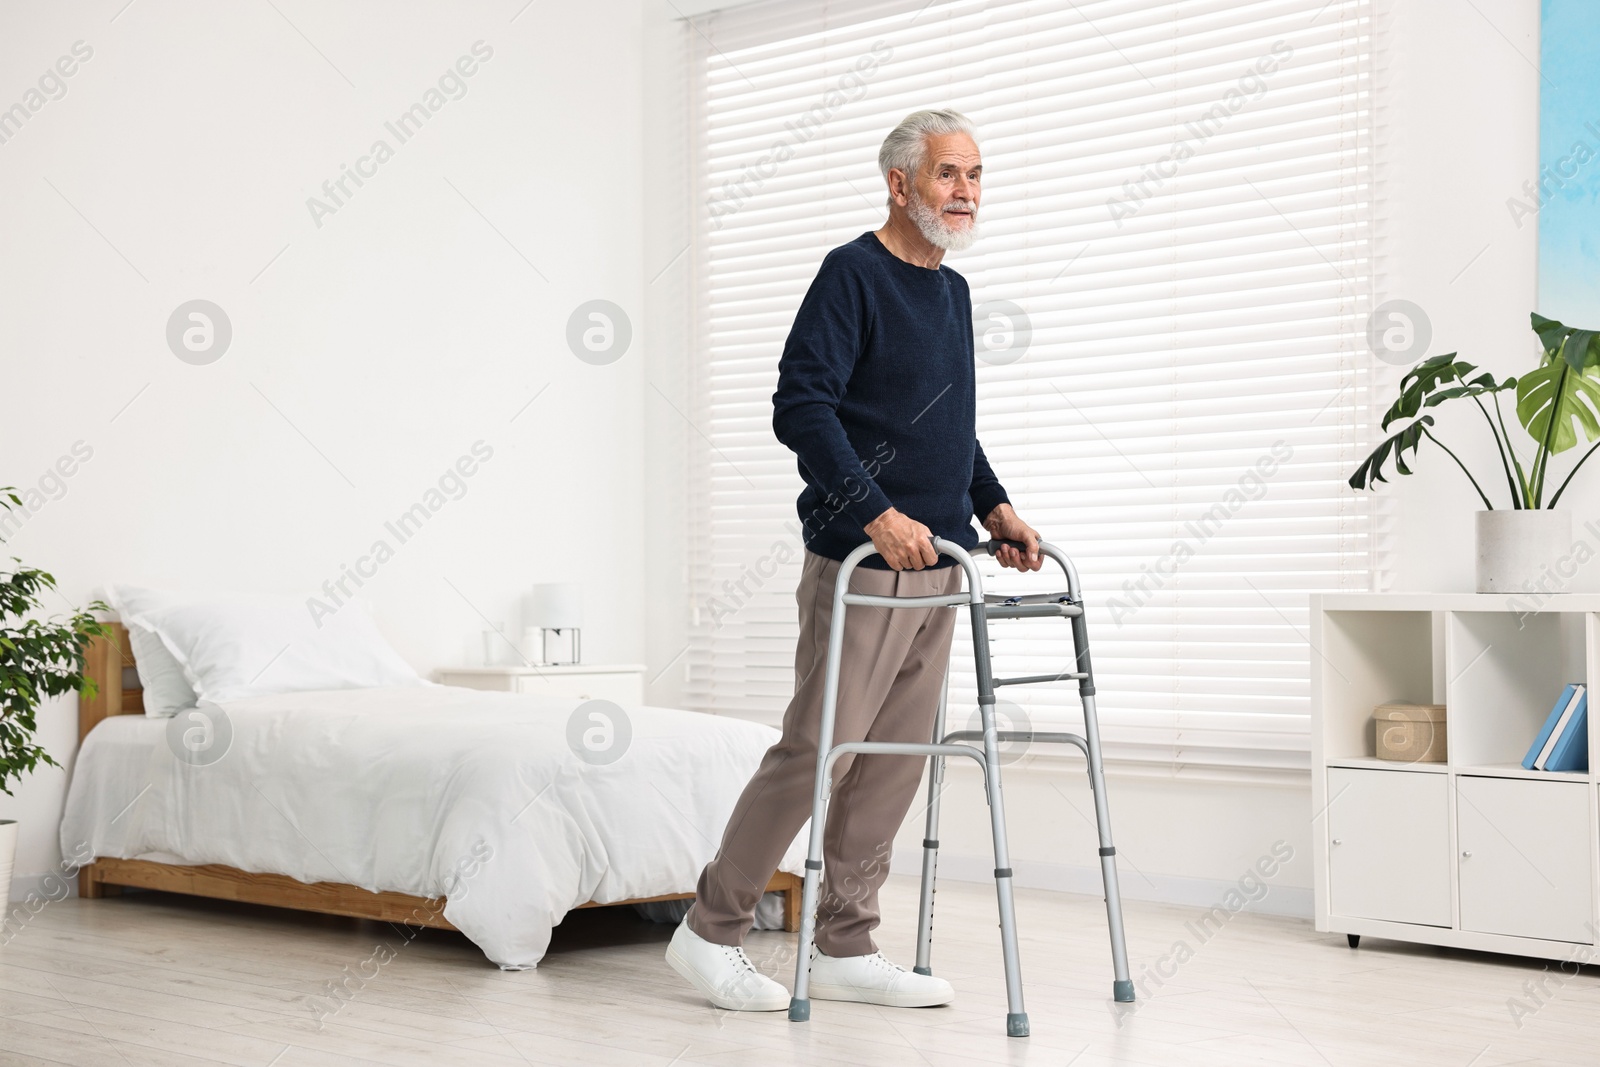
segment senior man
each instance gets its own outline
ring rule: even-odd
[[[810,813],[835,581],[842,559],[869,537],[880,555],[867,555],[852,574],[850,592],[911,597],[959,592],[963,572],[931,545],[933,534],[972,549],[980,539],[971,522],[977,516],[992,537],[1024,542],[1026,549],[999,548],[1001,565],[1034,572],[1041,566],[1037,532],[1018,518],[976,439],[973,322],[968,282],[940,261],[947,250],[964,250],[976,239],[982,165],[971,122],[952,110],[911,113],[885,138],[878,157],[889,193],[886,224],[828,252],[797,313],[779,363],[772,424],[779,440],[796,453],[804,488],[797,501],[806,550],[800,583],[795,692],[783,719],[782,737],[767,753],[734,807],[717,854],[699,877],[696,899],[668,945],[667,961],[715,1005],[732,1010],[783,1010],[790,992],[755,968],[741,947],[764,887]],[[907,971],[883,957],[870,936],[879,923],[878,891],[888,872],[888,853],[922,777],[923,756],[847,755],[838,761],[824,837],[825,882],[819,903],[810,985],[811,997],[898,1006],[947,1004],[955,994],[945,979]],[[946,608],[884,609],[853,605],[846,608],[834,741],[929,741],[950,651],[955,612]]]

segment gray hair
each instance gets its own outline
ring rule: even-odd
[[[922,110],[909,114],[885,138],[879,152],[879,167],[887,184],[890,169],[899,169],[913,179],[926,162],[928,152],[927,137],[965,133],[977,142],[975,127],[967,117],[953,110],[938,110]],[[885,202],[890,206],[894,203],[890,193]]]

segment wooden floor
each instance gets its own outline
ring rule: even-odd
[[[574,913],[536,971],[502,973],[459,934],[422,930],[413,941],[382,924],[150,894],[49,903],[0,950],[0,1064],[256,1065],[629,1065],[952,1065],[978,1063],[1073,1065],[1413,1065],[1600,1064],[1600,972],[1590,966],[1574,977],[1538,961],[1369,941],[1352,951],[1341,936],[1317,935],[1305,921],[1240,914],[1204,943],[1188,925],[1196,910],[1129,902],[1127,922],[1136,978],[1182,940],[1194,954],[1137,1005],[1114,1005],[1101,901],[1029,890],[1018,894],[1032,1038],[1004,1038],[1004,999],[992,894],[986,887],[948,882],[940,890],[935,969],[956,984],[958,1001],[945,1009],[893,1009],[815,1001],[810,1024],[790,1024],[784,1015],[716,1012],[681,983],[661,958],[671,927],[643,922],[628,909]],[[895,877],[884,892],[894,926],[878,939],[891,958],[911,963],[914,882]],[[789,984],[793,935],[754,933],[747,946],[760,967]],[[1514,997],[1533,1013],[1514,1020],[1507,1002]],[[328,984],[342,979],[346,992],[328,1000]],[[1543,978],[1537,1000],[1523,986]]]

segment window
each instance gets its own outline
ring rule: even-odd
[[[875,160],[883,136],[911,110],[952,106],[976,122],[986,171],[978,242],[943,260],[970,280],[975,312],[979,438],[1020,514],[1075,559],[1086,594],[1106,757],[1191,774],[1209,768],[1303,769],[1308,763],[1308,593],[1371,586],[1370,507],[1344,483],[1367,446],[1372,359],[1363,333],[1374,279],[1371,0],[1150,4],[1148,0],[754,3],[690,20],[698,226],[692,482],[690,700],[701,709],[776,722],[792,692],[800,548],[794,456],[771,435],[776,366],[794,312],[825,252],[883,224],[885,191]],[[999,621],[990,626],[997,675],[1050,673],[1071,661],[1070,627],[1059,621]],[[1036,728],[1081,723],[1074,683],[1000,690]],[[966,612],[960,612],[951,671],[951,714],[960,722],[976,712]],[[998,573],[990,588],[1060,589],[1060,571]]]

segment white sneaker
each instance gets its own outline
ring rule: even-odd
[[[667,962],[716,1006],[727,1010],[774,1011],[788,1008],[791,999],[789,991],[782,985],[758,971],[741,948],[710,943],[699,936],[681,921],[670,942],[665,955]]]
[[[947,1004],[954,999],[954,989],[945,979],[908,971],[888,960],[879,952],[868,955],[837,958],[828,956],[814,948],[811,962],[809,994],[818,999],[861,1002],[898,1007],[923,1007]]]

